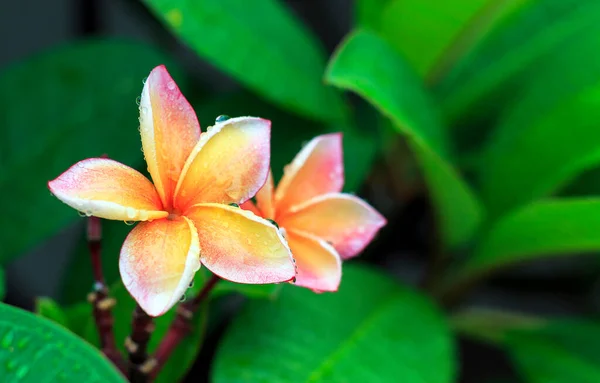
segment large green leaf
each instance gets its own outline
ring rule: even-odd
[[[60,326],[22,310],[0,303],[0,367],[0,374],[3,382],[35,383],[47,381],[57,382],[122,383],[127,382],[120,374],[100,352]]]
[[[354,19],[355,27],[367,28],[375,30],[379,30],[383,10],[392,0],[354,0]]]
[[[284,286],[278,301],[251,301],[244,311],[235,319],[218,349],[213,371],[213,379],[216,383],[235,382],[339,382],[359,381],[364,382],[445,383],[453,382],[455,373],[453,347],[450,334],[442,316],[426,298],[409,289],[399,286],[392,280],[378,272],[349,264],[345,266],[344,275],[340,289],[337,293],[318,294],[292,285]]]
[[[183,378],[194,361],[201,347],[206,325],[207,311],[205,305],[196,313],[192,327],[192,331],[182,340],[160,372],[156,379],[156,383],[169,383],[176,382]],[[117,304],[112,311],[114,319],[114,332],[118,347],[124,352],[124,339],[131,334],[131,326],[132,314],[136,306],[135,302],[120,282],[113,285],[110,290],[110,296],[116,299]],[[148,352],[153,353],[156,349],[167,332],[176,314],[176,310],[172,308],[169,312],[153,320],[155,327],[148,345]],[[86,339],[95,345],[99,344],[94,318],[89,316],[86,328]],[[200,286],[190,289],[190,294],[197,291]]]
[[[518,88],[545,65],[544,55],[552,50],[559,51],[555,46],[592,25],[597,24],[600,13],[600,3],[595,0],[545,0],[534,1],[515,15],[504,22],[484,39],[471,53],[466,55],[454,68],[438,88],[438,94],[445,112],[453,121],[470,114],[485,116],[514,97]],[[595,47],[587,47],[589,57],[594,56]]]
[[[349,36],[335,54],[326,73],[326,81],[339,87],[356,92],[373,104],[386,116],[390,118],[399,132],[407,137],[412,148],[419,161],[430,191],[433,202],[438,211],[441,229],[445,242],[451,245],[457,245],[469,239],[477,228],[482,218],[482,211],[479,203],[469,188],[449,162],[448,139],[436,111],[417,76],[395,51],[384,41],[371,32],[359,31]]]
[[[515,330],[508,333],[505,343],[513,360],[524,377],[531,383],[596,383],[600,381],[600,322],[571,319],[560,320],[550,321],[547,325],[532,329]]]
[[[250,3],[245,0],[144,0],[147,5],[166,23],[173,32],[192,48],[197,54],[267,99],[290,110],[322,120],[340,120],[344,118],[345,107],[339,95],[332,89],[325,87],[321,80],[326,60],[325,53],[317,40],[278,0],[256,0]]]
[[[600,57],[592,53],[600,42],[600,23],[577,34],[560,46],[555,55],[549,55],[543,67],[538,69],[536,74],[524,87],[523,95],[517,98],[496,129],[484,154],[481,169],[482,193],[492,215],[500,215],[509,209],[555,191],[576,177],[582,170],[593,167],[600,162],[600,131],[596,128],[600,117]],[[584,60],[586,65],[580,66]]]
[[[578,252],[600,251],[600,199],[596,198],[583,199],[561,199],[536,202],[506,216],[495,223],[491,228],[481,239],[477,245],[473,256],[467,260],[459,274],[461,278],[467,277],[474,274],[479,274],[495,268],[508,266],[516,263],[549,256],[568,256]]]
[[[109,40],[81,42],[37,56],[3,71],[0,76],[0,193],[3,197],[0,207],[9,220],[4,220],[0,232],[0,261],[6,261],[77,220],[77,213],[50,195],[46,183],[60,174],[77,161],[107,153],[110,157],[127,164],[137,163],[141,157],[138,124],[138,108],[134,100],[141,94],[143,80],[156,64],[166,63],[177,81],[183,86],[182,78],[164,55],[152,48],[144,45]]]

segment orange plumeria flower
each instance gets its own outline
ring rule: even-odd
[[[242,208],[252,211],[256,214],[275,221],[284,233],[296,262],[297,269],[296,284],[318,291],[337,291],[341,277],[341,260],[353,257],[360,253],[386,223],[386,219],[367,203],[356,196],[342,193],[344,178],[341,134],[329,134],[316,137],[303,148],[289,165],[284,168],[284,175],[275,191],[271,173],[262,189],[256,195],[256,206],[251,200],[244,203]]]
[[[109,159],[91,158],[77,163],[49,184],[50,191],[66,204],[87,214],[107,219],[141,222],[128,235],[121,250],[119,265],[122,279],[129,292],[149,315],[158,316],[170,309],[186,291],[201,263],[218,276],[238,283],[261,284],[288,281],[294,278],[295,269],[289,249],[283,237],[271,222],[230,204],[240,204],[252,197],[264,183],[269,171],[270,151],[270,121],[251,117],[234,118],[218,122],[202,134],[194,111],[164,67],[160,66],[153,70],[145,83],[140,102],[140,129],[144,155],[154,184],[134,169]]]

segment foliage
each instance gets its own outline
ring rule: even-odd
[[[318,134],[343,131],[347,191],[382,190],[377,177],[386,165],[396,170],[406,165],[397,158],[417,165],[436,219],[427,235],[434,251],[423,291],[401,285],[387,273],[361,264],[347,264],[339,293],[319,294],[290,285],[253,286],[222,282],[197,317],[193,332],[180,346],[157,380],[170,382],[182,379],[198,355],[205,337],[216,325],[210,309],[235,294],[249,300],[224,332],[210,366],[214,382],[292,382],[296,381],[446,383],[458,381],[460,350],[454,346],[458,335],[493,344],[507,354],[524,382],[600,382],[600,327],[591,317],[531,318],[523,313],[473,310],[452,312],[453,307],[476,283],[500,270],[530,262],[543,263],[547,257],[572,257],[581,253],[597,255],[600,248],[600,69],[600,3],[596,0],[458,0],[446,3],[435,0],[355,0],[352,27],[333,52],[327,52],[318,36],[282,1],[212,0],[143,0],[159,36],[172,35],[194,53],[192,60],[206,62],[236,83],[229,91],[214,91],[193,76],[168,47],[107,38],[72,42],[14,63],[0,72],[0,206],[5,217],[0,223],[0,299],[5,298],[5,265],[79,221],[76,213],[51,198],[45,184],[78,160],[103,154],[134,167],[142,167],[136,104],[144,77],[158,64],[165,64],[195,108],[203,127],[211,125],[217,115],[256,115],[273,121],[272,166],[276,179],[306,141]],[[36,303],[37,316],[0,304],[0,373],[22,383],[49,380],[118,382],[125,381],[91,345],[98,342],[90,307],[85,301],[93,280],[83,232],[66,268],[60,299],[39,298]],[[105,276],[118,303],[114,311],[117,342],[121,350],[129,329],[134,303],[120,283],[117,264],[120,247],[130,228],[121,222],[104,222],[103,259]],[[149,351],[155,350],[176,312],[158,318]],[[198,293],[211,274],[201,268],[188,295]],[[388,253],[396,253],[398,228],[391,220],[385,236],[394,237]],[[382,199],[390,214],[408,201]],[[397,142],[405,143],[411,153],[399,153]],[[406,185],[405,178],[389,182]]]

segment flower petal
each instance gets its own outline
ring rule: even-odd
[[[197,203],[242,203],[254,196],[264,183],[268,173],[270,157],[270,121],[258,118],[248,117],[241,117],[227,120],[209,128],[202,136],[186,163],[176,190],[175,204],[177,208],[183,212],[189,207]]]
[[[48,183],[48,187],[57,198],[68,205],[88,215],[93,215],[101,218],[128,221],[143,221],[166,217],[168,213],[162,210],[162,203],[152,183],[140,173],[133,169],[116,161],[103,158],[91,158],[78,162],[54,180]]]
[[[287,230],[286,236],[297,266],[296,285],[309,288],[316,291],[337,291],[341,278],[341,261],[339,255],[333,247],[323,240],[309,234],[291,230]]]
[[[197,204],[187,212],[187,217],[193,220],[198,230],[201,249],[201,262],[214,273],[225,279],[240,283],[255,284],[277,283],[291,280],[295,274],[295,269],[289,249],[279,230],[269,222],[243,209],[220,204]]]
[[[275,201],[278,213],[286,210],[292,206],[299,204],[316,196],[327,193],[341,191],[344,183],[344,177],[341,133],[317,136],[303,148],[289,165],[284,168],[284,173],[275,193]]]
[[[121,276],[125,286],[129,292],[145,312],[152,316],[160,316],[176,304],[188,288],[193,279],[196,272],[200,267],[198,233],[192,222],[183,216],[174,220],[163,219],[150,222],[144,222],[137,225],[127,237],[121,250],[119,264]]]
[[[274,185],[273,177],[270,169],[268,175],[266,182],[262,187],[256,194],[256,205],[258,209],[261,213],[260,215],[265,218],[275,219],[275,209],[273,197]]]
[[[261,212],[256,206],[252,200],[247,200],[247,201],[241,204],[240,207],[241,208],[245,210],[251,211],[254,214],[260,217],[262,217],[264,218]]]
[[[154,68],[144,85],[140,102],[140,130],[143,149],[150,174],[166,209],[170,209],[172,205],[172,196],[183,167],[190,153],[200,138],[200,127],[195,112],[183,95],[163,65]]]
[[[385,218],[366,202],[355,196],[339,193],[332,193],[317,197],[291,210],[288,215],[278,221],[279,225],[287,230],[292,229],[310,233],[331,243],[344,259],[354,256],[361,252],[373,238],[379,229],[386,224]]]

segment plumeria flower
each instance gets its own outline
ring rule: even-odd
[[[135,170],[118,162],[103,158],[90,158],[77,163],[49,184],[50,191],[66,204],[86,214],[112,220],[141,221],[127,237],[121,250],[119,265],[122,279],[128,291],[149,315],[158,316],[170,309],[186,291],[201,263],[218,276],[238,283],[261,284],[288,281],[294,278],[295,268],[289,249],[279,231],[270,222],[236,206],[252,197],[264,183],[269,172],[270,150],[270,122],[259,118],[243,117],[219,121],[202,134],[194,111],[164,67],[160,66],[153,70],[144,85],[140,102],[140,130],[144,154],[153,183]]]
[[[386,223],[385,218],[364,201],[353,195],[341,193],[344,181],[344,177],[341,134],[327,134],[315,138],[304,147],[289,165],[284,168],[284,174],[277,188],[274,189],[272,174],[256,196],[256,204],[249,200],[241,207],[273,221],[280,227],[286,238],[295,260],[297,268],[296,284],[317,291],[337,291],[341,277],[341,260],[353,257],[360,253]]]

